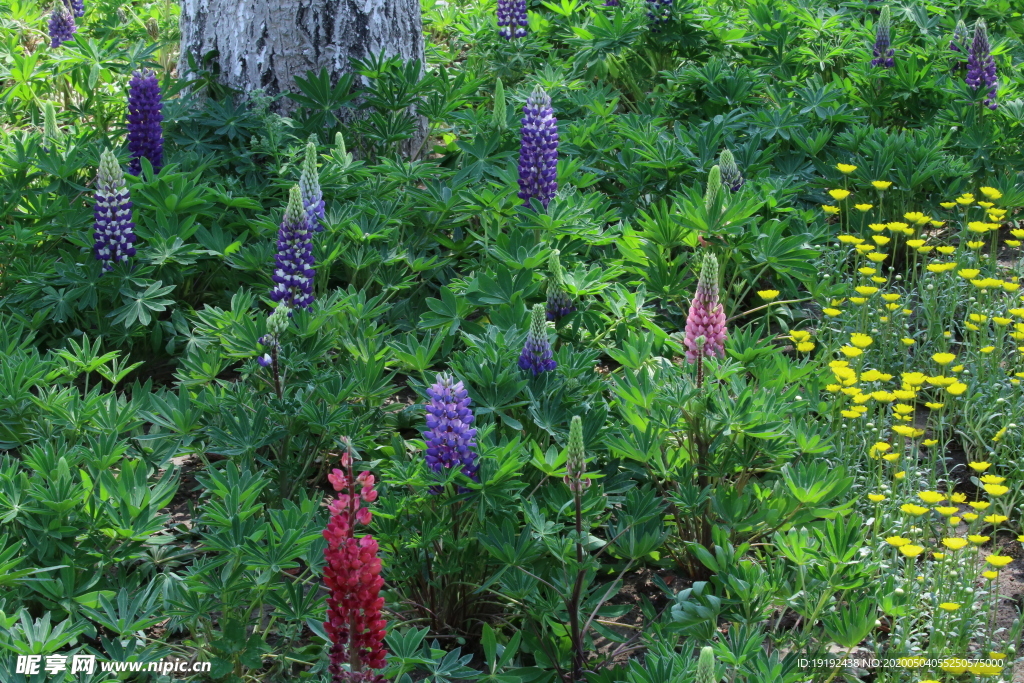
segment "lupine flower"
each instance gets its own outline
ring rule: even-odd
[[[346,451],[341,458],[342,469],[334,469],[328,478],[339,496],[330,503],[331,518],[323,534],[328,543],[325,553],[324,583],[329,591],[327,618],[324,627],[331,641],[329,670],[335,683],[378,683],[383,677],[363,669],[382,669],[385,665],[386,652],[383,646],[386,622],[380,616],[385,600],[379,595],[383,582],[377,542],[369,533],[359,538],[355,536],[355,524],[370,524],[371,512],[362,503],[371,503],[377,499],[373,475],[365,471],[353,478],[351,456]],[[351,671],[343,669],[345,662],[350,665]]]
[[[984,19],[978,19],[975,25],[972,43],[968,56],[966,82],[971,89],[987,88],[988,92],[984,104],[993,111],[997,108],[996,95],[998,83],[994,58],[990,53],[990,47],[987,34],[987,27]]]
[[[715,675],[715,662],[714,651],[711,646],[704,646],[699,654],[695,677],[695,683],[717,683],[717,679]]]
[[[955,27],[952,39],[949,45],[951,51],[959,52],[965,54],[967,53],[967,38],[968,32],[967,27],[963,19],[959,19]]]
[[[131,219],[132,204],[129,191],[125,184],[124,175],[116,158],[110,150],[104,150],[101,155],[96,184],[94,214],[94,252],[96,259],[101,261],[103,273],[113,269],[113,264],[125,261],[128,257],[136,255],[136,249],[132,246],[136,241],[136,236],[133,231],[134,225]]]
[[[732,153],[729,149],[724,149],[721,153],[719,159],[719,163],[722,185],[733,192],[737,192],[745,182],[743,177]]]
[[[313,297],[314,259],[308,215],[303,207],[299,186],[295,185],[290,189],[289,199],[279,231],[275,261],[275,270],[272,278],[275,283],[269,297],[276,302],[283,302],[291,308],[311,308]]]
[[[684,343],[687,349],[686,356],[688,362],[693,363],[697,360],[698,346],[698,338],[704,338],[702,353],[708,356],[724,357],[724,343],[727,335],[724,308],[719,301],[718,288],[718,262],[713,254],[705,253],[694,298],[691,303],[684,333]]]
[[[721,169],[717,164],[711,168],[709,173],[704,200],[705,204],[706,210],[710,211],[716,200],[718,194],[723,184]]]
[[[891,47],[891,38],[890,31],[891,27],[890,10],[888,4],[882,8],[876,27],[876,39],[873,50],[874,59],[870,61],[871,66],[881,66],[886,68],[890,68],[894,66],[894,51]]]
[[[580,416],[573,416],[570,424],[569,437],[567,446],[568,456],[566,466],[566,474],[563,478],[564,482],[574,494],[582,494],[583,490],[590,486],[592,480],[585,478],[586,466],[586,459],[583,440],[582,423]]]
[[[55,107],[52,102],[48,101],[43,105],[44,123],[44,131],[43,136],[47,147],[61,140],[61,133],[58,126]]]
[[[85,12],[84,7],[84,0],[64,0],[66,5],[75,17],[83,17]]]
[[[426,407],[425,421],[428,429],[423,435],[427,446],[425,457],[428,466],[435,472],[461,465],[461,472],[475,482],[479,481],[475,438],[476,430],[470,427],[475,419],[470,407],[471,400],[462,382],[454,382],[449,374],[439,374],[435,382],[426,392],[430,400]],[[440,487],[431,487],[431,493],[440,493]],[[463,487],[458,487],[461,493],[467,490]]]
[[[499,30],[499,35],[506,40],[510,40],[514,37],[526,37],[528,22],[526,0],[498,0],[497,9],[497,14]]]
[[[535,304],[532,310],[530,327],[523,349],[519,358],[518,365],[522,370],[531,370],[534,376],[546,371],[553,371],[557,366],[557,362],[553,359],[551,346],[547,334],[545,308],[544,304]]]
[[[128,146],[132,156],[130,171],[133,175],[139,175],[141,171],[140,159],[144,157],[149,160],[155,173],[163,167],[163,143],[161,103],[161,94],[159,84],[155,74],[152,70],[136,71],[129,84],[127,124],[128,136]]]
[[[557,190],[558,135],[557,121],[554,115],[550,96],[538,85],[529,97],[525,106],[522,121],[521,146],[519,164],[519,180],[520,190],[518,195],[528,207],[532,198],[537,198],[546,209]]]
[[[652,30],[656,32],[659,31],[658,25],[666,23],[671,19],[673,0],[647,0],[648,6],[647,16],[653,25]]]
[[[606,0],[603,5],[603,6],[610,7],[615,7],[620,5],[620,4],[619,0]]]
[[[560,253],[558,249],[552,250],[549,260],[549,277],[547,281],[547,295],[546,318],[550,321],[556,321],[563,317],[575,312],[576,308],[564,288],[563,271],[559,259]]]
[[[55,5],[50,16],[48,27],[51,40],[51,48],[56,48],[66,41],[71,40],[77,29],[73,16],[62,0],[58,0]]]
[[[313,136],[310,137],[305,150],[305,156],[299,184],[303,205],[307,213],[312,232],[323,232],[321,222],[325,217],[325,204],[319,182],[319,177],[317,169],[317,151]]]

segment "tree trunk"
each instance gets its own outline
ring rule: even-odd
[[[349,58],[365,59],[384,50],[386,56],[400,56],[403,61],[425,60],[420,0],[181,0],[181,53],[178,72],[187,78],[189,53],[200,64],[204,55],[211,50],[218,50],[219,82],[246,93],[260,88],[269,96],[298,91],[294,78],[327,68],[333,83],[351,70]],[[407,149],[417,150],[425,135],[426,120],[416,115],[418,135],[408,142]],[[296,103],[287,98],[279,98],[276,112],[288,116],[296,109]]]

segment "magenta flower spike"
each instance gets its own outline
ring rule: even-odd
[[[711,254],[706,254],[703,260],[695,294],[691,303],[685,327],[684,342],[687,349],[686,358],[689,363],[693,363],[697,360],[699,336],[704,338],[702,351],[705,356],[724,357],[724,345],[727,334],[724,309],[719,300],[717,259]]]

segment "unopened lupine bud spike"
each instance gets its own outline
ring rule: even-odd
[[[475,436],[477,431],[471,427],[475,419],[470,407],[471,401],[462,381],[455,382],[450,375],[443,373],[437,375],[435,383],[428,388],[425,420],[428,430],[423,433],[427,448],[425,456],[428,467],[436,473],[460,465],[462,473],[473,481],[479,482]],[[431,493],[440,493],[440,487],[431,487]],[[466,488],[459,486],[458,491],[465,492]]]
[[[43,105],[44,125],[44,138],[48,144],[59,142],[61,138],[61,134],[57,123],[56,110],[52,102],[48,101]]]
[[[304,207],[299,186],[295,185],[290,190],[289,199],[279,231],[275,261],[275,268],[272,278],[275,284],[269,296],[274,302],[283,302],[290,308],[311,308],[313,300],[313,283],[315,262],[308,216]]]
[[[499,28],[499,35],[506,40],[510,40],[514,37],[519,38],[527,35],[528,20],[526,0],[498,0],[497,7],[497,21]]]
[[[724,345],[727,334],[724,309],[719,300],[717,260],[713,254],[705,253],[701,268],[697,286],[689,311],[684,332],[684,343],[687,349],[686,358],[688,362],[694,363],[698,355],[724,357]],[[703,344],[697,344],[701,336],[705,340]]]
[[[891,48],[891,20],[890,7],[887,5],[882,7],[876,26],[876,39],[873,48],[873,58],[870,62],[871,66],[890,68],[894,66],[894,49]]]
[[[558,134],[557,121],[554,115],[550,96],[538,85],[529,97],[525,106],[522,121],[520,154],[518,170],[520,191],[518,195],[524,202],[524,206],[530,206],[530,199],[537,198],[546,209],[557,190]]]
[[[695,679],[695,683],[717,683],[717,679],[715,675],[715,664],[714,651],[711,646],[704,646],[699,654]]]
[[[151,70],[142,70],[134,73],[129,85],[127,122],[128,146],[132,156],[129,170],[132,175],[139,175],[141,171],[141,158],[148,159],[155,172],[159,172],[163,165],[162,99],[157,75]]]
[[[268,317],[267,322],[268,332],[275,337],[279,337],[288,328],[290,312],[288,304],[281,303],[277,305]]]
[[[54,7],[50,16],[48,25],[51,42],[50,44],[51,48],[57,48],[64,42],[72,39],[77,29],[74,19],[73,13],[68,9],[63,0],[56,0]]]
[[[522,370],[530,370],[535,377],[543,372],[552,371],[558,366],[553,357],[551,345],[547,335],[546,312],[544,304],[535,304],[532,310],[530,327],[523,349],[519,358],[518,365]]]
[[[549,257],[549,276],[547,283],[546,319],[550,321],[557,321],[561,318],[575,312],[576,309],[564,286],[564,276],[559,257],[560,253],[557,249],[552,251]]]
[[[987,94],[983,105],[993,110],[997,109],[996,97],[998,85],[995,61],[991,53],[986,24],[983,19],[978,19],[975,25],[972,43],[968,55],[967,66],[966,83],[972,90],[987,89]]]
[[[590,485],[590,480],[585,478],[586,466],[586,457],[583,438],[582,421],[579,416],[573,416],[570,426],[567,448],[567,462],[566,469],[567,473],[563,480],[573,493],[580,493]]]
[[[966,24],[963,19],[958,20],[954,30],[953,36],[949,46],[950,50],[966,54],[968,51],[967,38],[968,40],[968,30]]]
[[[94,211],[94,252],[96,259],[101,262],[103,273],[113,270],[113,264],[125,261],[136,254],[134,227],[132,220],[132,204],[129,191],[124,180],[124,175],[116,158],[110,150],[105,149],[101,154],[96,183]]]
[[[719,159],[719,166],[721,174],[722,185],[732,192],[737,192],[745,182],[732,152],[726,148],[721,153]]]
[[[305,148],[305,156],[299,183],[304,207],[308,214],[311,228],[315,232],[324,231],[321,222],[325,217],[325,205],[319,181],[319,175],[317,169],[317,150],[315,142],[315,136],[311,136]]]
[[[705,206],[708,211],[712,209],[722,185],[722,176],[720,167],[716,165],[710,169],[708,178],[705,196]]]

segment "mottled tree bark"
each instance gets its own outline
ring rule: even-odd
[[[334,82],[350,70],[350,58],[365,59],[382,51],[388,56],[400,56],[404,61],[425,59],[420,0],[181,0],[181,55],[178,72],[187,77],[188,65],[187,54],[194,55],[197,64],[208,51],[217,49],[221,83],[246,93],[260,88],[269,96],[297,91],[294,78],[326,68]],[[281,98],[277,105],[277,113],[289,116],[297,105],[288,98]],[[418,149],[426,123],[417,117],[420,134],[408,147]]]

